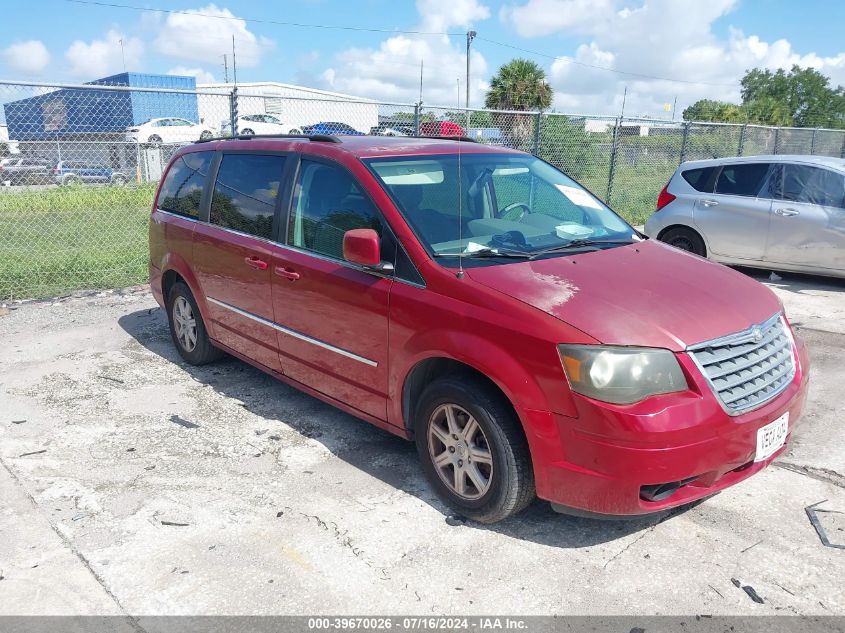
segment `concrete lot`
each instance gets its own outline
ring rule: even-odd
[[[18,306],[0,319],[0,614],[309,614],[313,613],[618,614],[845,614],[845,550],[823,547],[803,508],[826,499],[823,508],[845,512],[845,433],[842,396],[845,383],[845,282],[786,275],[772,284],[808,342],[814,364],[809,408],[789,452],[763,473],[691,509],[632,522],[603,522],[559,516],[539,501],[520,517],[492,526],[452,523],[422,478],[413,446],[295,391],[234,359],[198,369],[181,364],[170,341],[164,316],[143,288]],[[845,515],[821,515],[832,541],[845,543]],[[753,588],[765,602],[757,604],[732,579]]]

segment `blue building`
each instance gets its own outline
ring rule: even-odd
[[[118,133],[122,134],[127,127],[140,124],[157,117],[178,117],[198,122],[199,118],[196,94],[132,90],[131,88],[164,89],[194,91],[196,86],[194,77],[132,73],[121,73],[87,83],[90,88],[65,88],[4,104],[5,117],[10,138],[20,141],[40,141],[54,139],[74,139],[113,138]],[[125,86],[128,90],[97,90],[96,85]]]

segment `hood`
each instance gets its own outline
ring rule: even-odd
[[[606,344],[659,347],[680,351],[691,345],[739,331],[764,321],[781,309],[780,302],[770,290],[756,281],[727,267],[648,239],[631,245],[581,254],[467,269],[466,274],[476,281],[550,314]]]

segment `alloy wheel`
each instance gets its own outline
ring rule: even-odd
[[[490,488],[493,472],[493,462],[487,438],[477,420],[466,410],[455,404],[443,404],[434,410],[429,420],[428,429],[428,444],[430,457],[441,480],[456,494],[465,500],[475,500],[481,498]]]
[[[184,296],[178,296],[175,300],[173,306],[173,319],[177,340],[186,352],[192,352],[196,346],[197,342],[197,324],[190,304]]]

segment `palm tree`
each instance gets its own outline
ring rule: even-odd
[[[526,59],[516,58],[501,67],[491,81],[490,88],[485,99],[485,106],[490,109],[519,110],[545,110],[549,108],[552,102],[553,90],[547,81],[545,71],[536,63]]]

